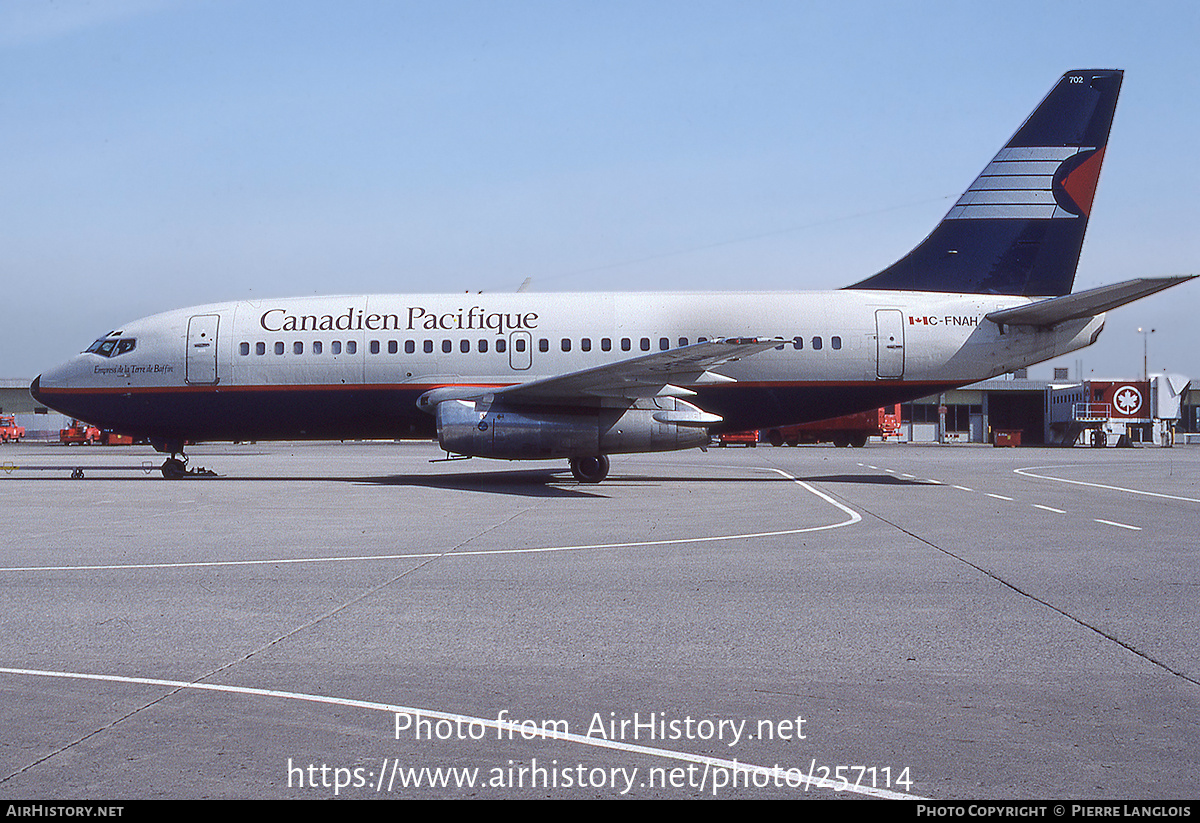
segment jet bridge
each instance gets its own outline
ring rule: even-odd
[[[1173,446],[1176,425],[1180,417],[1182,396],[1190,384],[1188,379],[1180,375],[1157,374],[1144,381],[1091,380],[1069,385],[1050,385],[1046,391],[1046,442],[1053,445],[1072,446],[1079,444],[1092,447],[1125,446],[1140,443]]]

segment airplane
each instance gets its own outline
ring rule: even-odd
[[[808,422],[909,401],[1002,374],[1086,347],[1098,339],[1108,310],[1186,281],[1197,275],[1141,278],[1072,294],[1072,287],[1121,83],[1122,70],[1068,71],[925,239],[896,264],[840,290],[808,292],[610,293],[508,293],[332,296],[228,302],[175,310],[126,323],[33,381],[30,392],[41,403],[70,416],[149,441],[167,457],[160,472],[170,479],[189,475],[185,445],[192,442],[303,439],[437,439],[448,456],[531,460],[566,459],[577,482],[598,484],[609,474],[609,455],[705,447],[714,434]]]

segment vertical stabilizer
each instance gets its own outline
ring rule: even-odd
[[[877,274],[847,288],[1040,296],[1056,296],[1070,294],[1123,76],[1121,70],[1077,70],[1066,73],[926,239],[901,260]]]

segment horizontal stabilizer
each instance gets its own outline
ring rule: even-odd
[[[986,315],[986,319],[1001,325],[1024,325],[1048,327],[1071,320],[1094,316],[1194,278],[1200,275],[1181,275],[1159,278],[1140,278],[1049,299],[1021,306],[992,312]]]

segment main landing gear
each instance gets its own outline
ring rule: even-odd
[[[585,457],[576,457],[570,458],[569,462],[572,474],[577,481],[583,483],[599,483],[605,479],[609,471],[610,465],[609,458],[605,455]]]
[[[181,452],[172,454],[161,466],[161,473],[165,479],[180,479],[185,477],[210,476],[216,476],[215,472],[202,467],[187,469],[187,456]]]

